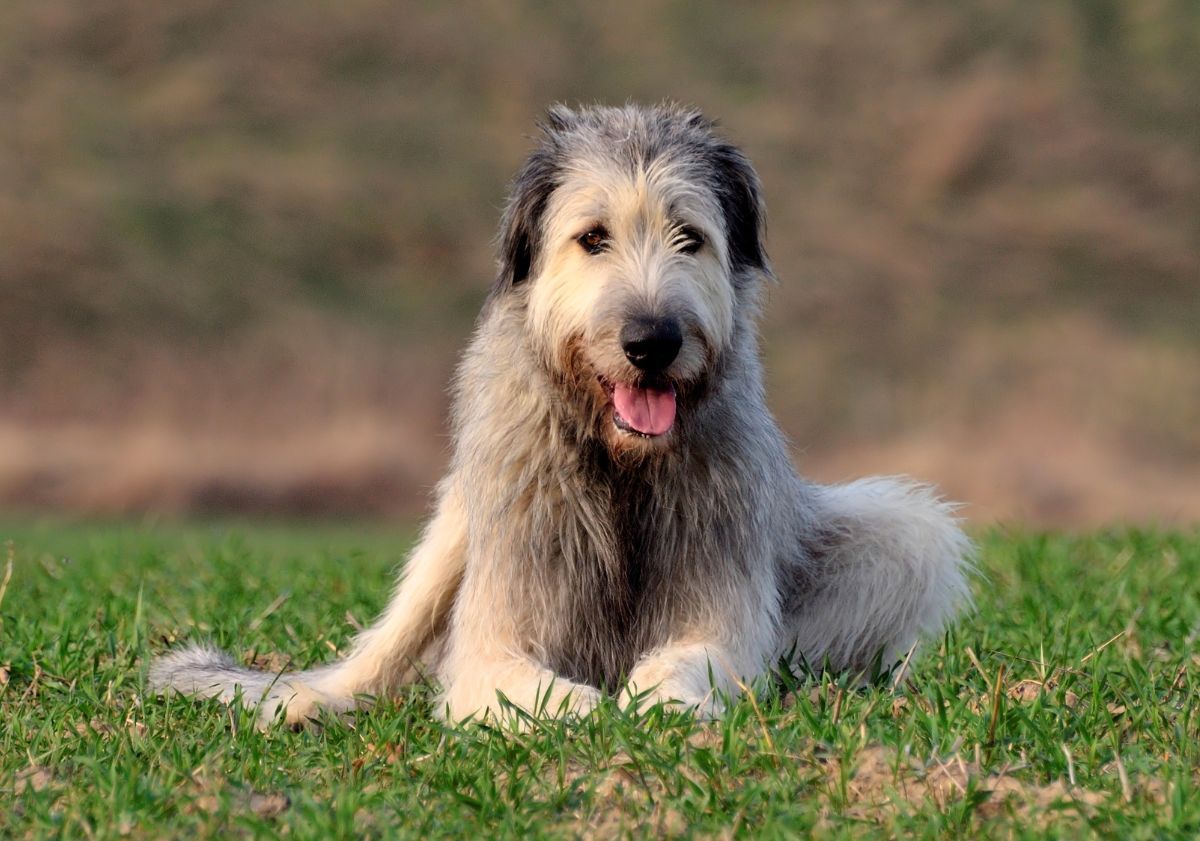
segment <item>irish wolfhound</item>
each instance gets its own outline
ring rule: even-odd
[[[938,632],[968,595],[964,572],[970,547],[948,505],[925,486],[889,477],[821,487],[796,476],[782,435],[766,406],[755,330],[762,286],[772,275],[764,248],[764,211],[758,178],[747,159],[698,113],[674,107],[551,109],[539,143],[516,178],[499,233],[499,273],[455,379],[453,462],[438,489],[435,513],[403,570],[390,604],[341,661],[310,671],[277,675],[243,669],[218,651],[197,645],[165,656],[150,671],[153,687],[260,705],[264,720],[304,721],[321,709],[340,713],[413,680],[422,662],[441,684],[440,709],[454,719],[523,709],[549,713],[586,712],[605,691],[692,707],[707,715],[787,654],[836,669],[861,671],[896,662],[922,634]]]

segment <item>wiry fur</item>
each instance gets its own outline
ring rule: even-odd
[[[416,676],[419,661],[440,681],[445,709],[453,719],[501,710],[498,693],[524,709],[587,711],[603,691],[624,691],[713,711],[721,692],[732,694],[787,654],[817,665],[863,671],[903,656],[922,633],[936,633],[968,597],[964,575],[970,548],[948,504],[909,480],[878,478],[823,488],[794,473],[783,437],[766,407],[755,327],[761,285],[771,274],[763,245],[763,210],[757,176],[741,152],[719,138],[702,115],[675,107],[629,108],[552,109],[541,141],[518,176],[501,225],[499,274],[457,376],[454,406],[454,454],[434,512],[383,616],[360,636],[348,657],[315,671],[271,675],[240,668],[220,652],[194,646],[158,659],[151,671],[152,686],[231,700],[238,691],[270,721],[282,706],[289,721],[304,721],[319,708],[348,711],[363,697],[385,695]],[[683,324],[683,346],[664,376],[678,393],[678,418],[671,432],[653,439],[631,434],[614,426],[611,383],[642,385],[643,375],[627,361],[617,335],[628,318],[670,316]],[[609,236],[604,252],[591,255],[576,239],[598,223]],[[695,254],[680,248],[688,229],[704,237]]]

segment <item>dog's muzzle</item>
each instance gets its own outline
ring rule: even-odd
[[[630,363],[645,374],[642,381],[635,384],[614,383],[611,390],[614,412],[613,421],[621,431],[646,437],[658,437],[670,431],[674,425],[677,407],[675,387],[664,374],[678,356],[683,343],[683,333],[679,321],[671,317],[636,316],[628,320],[622,328],[619,337],[623,352]]]

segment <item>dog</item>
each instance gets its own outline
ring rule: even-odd
[[[306,722],[324,711],[339,715],[430,674],[441,685],[438,708],[450,719],[511,718],[517,709],[541,715],[586,714],[607,693],[635,704],[667,703],[710,715],[782,660],[865,675],[900,661],[923,635],[939,633],[968,600],[972,548],[954,512],[930,487],[902,478],[873,478],[824,487],[799,477],[790,463],[787,442],[766,406],[756,327],[764,286],[775,281],[764,245],[765,214],[759,178],[747,158],[698,111],[671,105],[549,109],[536,146],[516,177],[499,229],[497,275],[453,384],[453,455],[432,515],[382,616],[358,637],[346,658],[307,672],[272,674],[245,669],[221,652],[198,644],[166,655],[149,670],[151,687],[257,705],[262,721]]]

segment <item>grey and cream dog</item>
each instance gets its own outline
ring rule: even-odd
[[[316,670],[278,675],[245,669],[214,649],[195,645],[162,657],[150,669],[152,687],[259,705],[264,720],[305,721],[322,709],[342,713],[429,673],[441,684],[440,708],[451,718],[512,714],[512,705],[544,714],[585,713],[604,693],[689,706],[707,715],[786,655],[839,670],[865,671],[901,659],[923,634],[937,633],[967,599],[970,546],[952,512],[928,487],[904,479],[874,478],[829,487],[810,483],[793,472],[785,440],[766,406],[756,327],[763,286],[773,277],[764,248],[764,210],[758,177],[743,153],[719,137],[703,115],[680,107],[552,108],[537,146],[515,180],[499,233],[499,273],[455,379],[453,461],[437,492],[436,507],[383,615],[359,636],[347,657]]]

